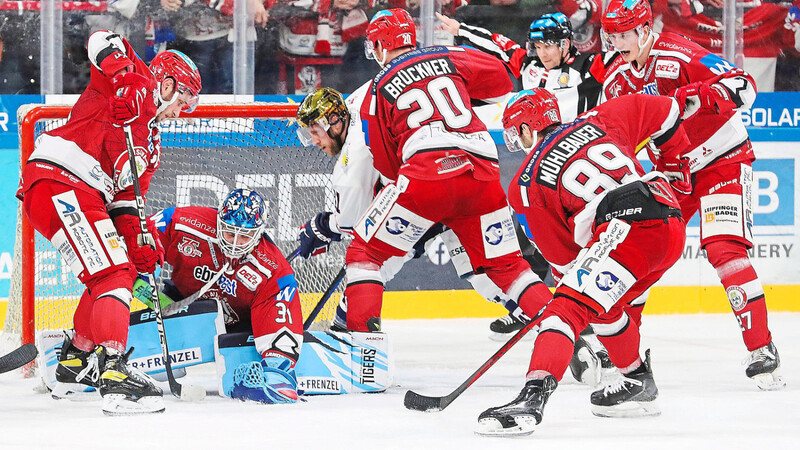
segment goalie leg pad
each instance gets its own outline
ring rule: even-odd
[[[339,394],[366,392],[383,392],[391,383],[393,370],[390,358],[391,349],[388,337],[383,333],[334,332],[328,331],[306,331],[300,356],[295,368],[298,392],[302,395]],[[234,386],[234,375],[237,368],[245,363],[261,361],[261,357],[255,349],[252,336],[247,333],[229,333],[218,336],[215,345],[217,370],[220,396],[230,396]]]
[[[214,361],[214,346],[216,334],[225,333],[224,317],[217,302],[213,300],[201,299],[181,309],[175,314],[164,319],[173,370],[190,366]],[[131,366],[149,374],[158,374],[164,372],[162,352],[155,321],[155,312],[149,309],[131,313],[128,340],[128,347],[134,348],[129,360]]]

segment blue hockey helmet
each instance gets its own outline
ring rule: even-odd
[[[530,24],[527,45],[528,56],[536,56],[534,44],[538,42],[548,44],[558,44],[563,47],[566,45],[565,40],[573,41],[573,33],[572,26],[567,16],[562,13],[558,12],[545,14],[536,19]]]
[[[246,189],[236,189],[227,195],[219,208],[217,218],[217,234],[219,244],[227,258],[239,259],[250,253],[257,245],[264,230],[266,214],[263,197],[255,191]]]

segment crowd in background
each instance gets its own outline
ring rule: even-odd
[[[377,66],[366,59],[363,49],[364,32],[370,18],[379,10],[403,6],[419,17],[419,0],[265,0],[246,0],[254,25],[247,37],[255,42],[254,94],[307,93],[322,84],[350,93],[377,72]],[[203,93],[233,93],[233,0],[103,0],[91,2],[63,2],[63,93],[80,93],[88,83],[89,67],[85,46],[90,33],[98,29],[110,29],[128,37],[134,48],[148,60],[164,49],[179,49],[196,61],[203,78]],[[742,7],[745,66],[759,81],[759,92],[800,90],[800,0],[793,3],[753,0],[736,3]],[[436,0],[437,10],[460,21],[499,33],[524,46],[528,27],[532,20],[543,13],[561,11],[569,17],[575,31],[575,44],[580,52],[601,51],[600,24],[601,0]],[[0,2],[0,94],[39,94],[40,17],[37,2]],[[655,29],[678,32],[716,53],[722,53],[722,0],[653,0],[653,11],[658,17]],[[434,44],[452,44],[453,37],[441,29],[434,32]],[[279,82],[281,61],[288,72],[289,91]],[[306,58],[299,64],[286,64],[287,56]]]

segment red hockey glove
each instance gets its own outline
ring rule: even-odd
[[[675,159],[659,160],[656,169],[664,174],[669,181],[672,188],[680,194],[687,195],[691,194],[692,190],[691,174],[689,166],[689,158],[683,158],[681,159]]]
[[[681,87],[675,90],[672,95],[678,102],[680,107],[683,112],[680,118],[685,119],[693,115],[700,110],[711,110],[718,114],[736,109],[736,104],[731,98],[729,91],[725,87],[718,83],[708,84],[701,82],[696,82]]]
[[[151,238],[146,242],[143,243],[138,218],[131,215],[121,215],[114,219],[115,226],[118,232],[125,240],[129,257],[138,272],[143,273],[153,273],[157,265],[163,265],[165,252],[159,238],[158,231],[153,222],[149,220],[147,222],[148,234],[145,236]]]
[[[110,99],[110,103],[112,112],[112,117],[116,124],[121,126],[130,124],[138,118],[141,112],[142,106],[147,96],[148,89],[147,86],[149,81],[145,76],[132,72],[116,75],[112,80],[114,89],[118,93]]]

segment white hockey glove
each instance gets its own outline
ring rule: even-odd
[[[321,212],[314,218],[305,223],[300,229],[298,239],[300,243],[299,250],[299,256],[306,258],[324,253],[328,250],[331,242],[337,241],[341,241],[341,234],[330,229],[330,212]]]

